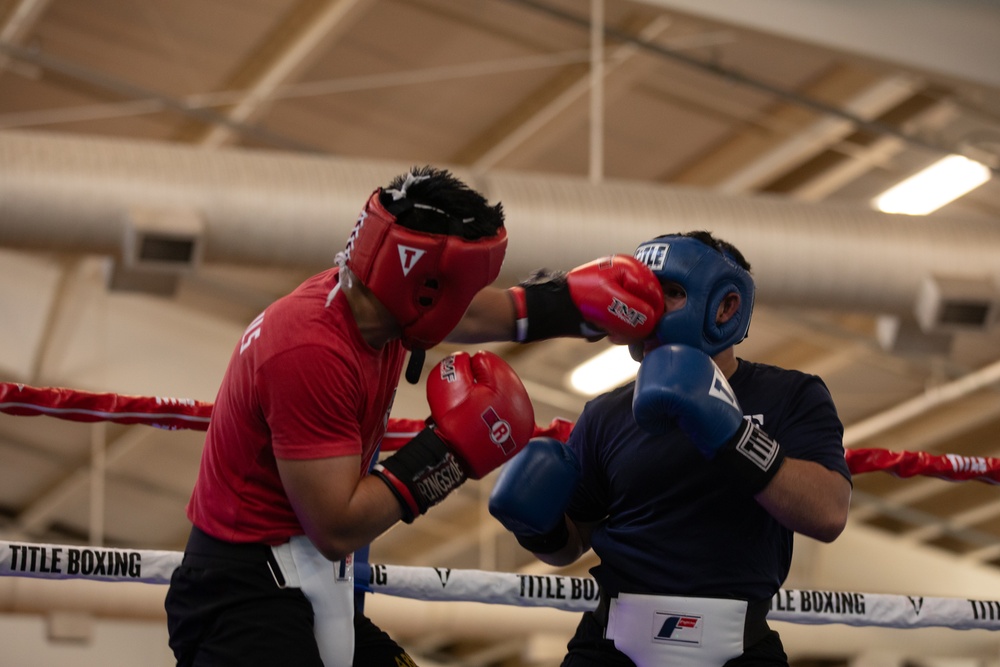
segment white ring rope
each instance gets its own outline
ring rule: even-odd
[[[597,583],[589,577],[523,574],[460,569],[357,563],[356,568],[356,587],[367,592],[431,601],[467,601],[529,607],[549,607],[565,611],[580,612],[595,609],[598,599]],[[801,624],[837,624],[899,628],[945,627],[958,630],[980,629],[1000,630],[1000,601],[793,589],[782,588],[772,600],[768,619]],[[153,584],[167,584],[174,569],[180,564],[183,554],[179,552],[13,542],[0,542],[0,575],[49,579],[85,579],[110,582],[137,582]]]
[[[537,575],[442,568],[356,563],[356,589],[428,601],[468,601],[519,606],[549,607],[578,613],[596,608],[599,588],[592,578],[555,575]],[[809,590],[780,589],[772,600],[768,619],[803,624],[838,624],[900,628],[946,627],[953,629],[1000,630],[1000,601]],[[0,412],[23,416],[44,415],[82,422],[109,421],[171,429],[207,430],[213,404],[186,399],[118,395],[0,382]],[[184,555],[178,552],[44,544],[0,541],[0,575],[49,579],[82,579],[166,584]],[[902,478],[923,475],[954,481],[977,481],[1000,485],[1000,459],[865,449],[848,449],[846,453],[852,473],[882,471]],[[390,451],[404,444],[423,424],[419,419],[393,419],[383,442],[383,451]],[[546,435],[565,441],[573,423],[558,418],[545,428],[536,426],[536,435]]]

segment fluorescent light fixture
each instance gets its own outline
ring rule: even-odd
[[[591,396],[596,395],[632,379],[635,375],[639,366],[631,357],[627,346],[621,345],[615,345],[586,361],[573,370],[569,379],[571,387],[580,394]]]
[[[987,166],[959,155],[949,155],[886,191],[873,201],[873,205],[883,212],[916,215],[927,215],[988,181],[992,172]]]

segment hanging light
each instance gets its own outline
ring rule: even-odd
[[[873,205],[883,212],[916,215],[927,215],[969,192],[989,180],[991,173],[988,167],[980,163],[959,155],[951,155],[942,159],[886,191],[873,200]]]
[[[596,395],[632,379],[638,370],[639,364],[632,359],[627,346],[621,345],[616,345],[609,348],[576,367],[571,373],[569,378],[570,386],[578,393],[590,396]]]

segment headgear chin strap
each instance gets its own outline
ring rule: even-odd
[[[505,228],[501,227],[496,235],[468,241],[460,236],[417,231],[401,226],[382,203],[383,189],[378,189],[371,195],[350,236],[343,255],[347,267],[371,291],[393,316],[401,328],[403,345],[409,349],[428,349],[440,343],[453,330],[468,308],[475,294],[497,278],[504,258],[507,241]],[[398,198],[390,204],[398,213],[415,204],[408,200]]]
[[[662,344],[678,343],[695,347],[712,356],[746,339],[754,303],[755,286],[751,275],[729,256],[694,238],[668,234],[639,245],[634,256],[651,268],[661,283],[668,281],[678,283],[687,294],[685,305],[680,309],[666,313],[658,322],[653,335]],[[740,297],[740,306],[731,319],[719,325],[716,321],[718,309],[725,296],[736,291]]]

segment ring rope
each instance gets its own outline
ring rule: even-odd
[[[22,416],[44,415],[67,420],[85,422],[109,421],[124,424],[140,424],[168,430],[187,429],[207,431],[213,403],[183,398],[150,397],[88,392],[62,388],[39,388],[17,383],[0,383],[0,412]],[[878,449],[852,448],[845,451],[848,466],[852,474],[880,471],[902,478],[923,475],[950,481],[978,481],[990,484],[1000,484],[1000,459],[989,457],[972,457],[954,454],[935,455],[924,452],[895,452]],[[383,451],[394,451],[414,437],[424,426],[424,420],[391,418],[382,445]],[[573,426],[572,422],[557,417],[546,427],[536,426],[533,435],[553,437],[565,443]]]
[[[470,601],[521,606],[542,606],[576,612],[594,609],[597,602],[597,583],[591,578],[360,563],[356,563],[356,588],[363,591],[434,601]],[[780,589],[772,599],[768,619],[806,624],[839,624],[901,628],[933,627],[1000,630],[1000,601],[792,589]],[[190,399],[120,395],[47,387],[39,388],[17,383],[0,383],[0,412],[22,416],[47,416],[81,422],[111,421],[116,423],[145,425],[168,430],[208,430],[213,404]],[[0,542],[0,576],[58,579],[82,579],[166,584],[184,555],[179,552],[13,542]],[[924,475],[952,481],[978,481],[1000,485],[1000,459],[856,448],[845,451],[852,474],[882,471],[901,477]],[[422,419],[390,419],[382,447],[387,451],[397,450],[425,426]],[[565,442],[574,423],[557,418],[544,428],[536,425],[534,435],[550,436]]]
[[[547,607],[573,612],[594,610],[599,598],[597,582],[591,578],[548,574],[521,574],[478,570],[357,563],[354,587],[365,592],[430,601],[466,601],[527,607]],[[767,619],[802,624],[843,624],[856,627],[871,626],[897,628],[945,627],[958,630],[980,629],[1000,630],[1000,601],[781,588],[772,599]],[[180,552],[13,542],[0,542],[0,576],[166,584],[184,556]]]

